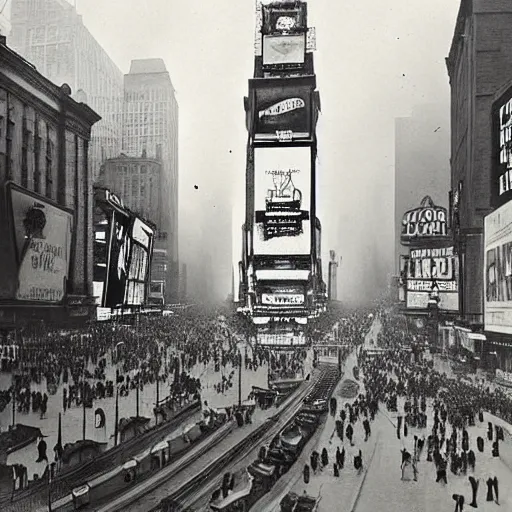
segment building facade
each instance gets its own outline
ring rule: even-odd
[[[462,322],[476,329],[482,328],[484,323],[483,312],[483,295],[484,291],[483,274],[483,237],[484,217],[491,212],[491,169],[492,165],[491,146],[491,110],[496,92],[507,83],[512,75],[512,4],[498,0],[462,0],[456,23],[452,44],[446,61],[451,90],[451,192],[457,196],[458,225],[456,231],[456,248],[460,261],[460,315]]]
[[[156,158],[138,157],[129,157],[122,153],[119,157],[106,160],[102,166],[98,180],[98,185],[107,188],[120,197],[128,208],[154,223],[157,227],[161,227],[162,211],[161,207],[162,201],[162,161]]]
[[[12,7],[10,45],[50,80],[56,83],[67,83],[71,88],[74,97],[77,101],[86,103],[103,117],[93,128],[89,157],[89,166],[95,180],[98,176],[101,164],[105,160],[119,155],[121,150],[122,124],[123,74],[83,24],[82,18],[77,12],[75,7],[65,0],[13,0]]]
[[[0,35],[8,37],[10,33],[11,29],[11,8],[12,0],[4,0],[0,9]]]
[[[130,71],[124,78],[123,136],[122,141],[123,153],[135,157],[145,154],[147,158],[156,158],[161,150],[162,172],[162,204],[161,231],[167,234],[167,252],[170,264],[170,274],[168,290],[168,300],[177,301],[179,293],[178,232],[178,105],[174,88],[163,59],[132,60]]]
[[[429,195],[437,205],[447,207],[450,187],[449,154],[449,111],[443,104],[424,104],[415,106],[411,116],[395,119],[395,191],[394,195],[395,257],[395,275],[399,275],[400,267],[400,255],[408,255],[408,249],[401,245],[400,239],[402,218],[405,212],[417,206],[425,195]]]
[[[48,323],[79,322],[89,319],[94,311],[93,287],[92,178],[88,166],[88,152],[92,126],[101,118],[91,108],[72,99],[70,87],[65,84],[59,87],[48,80],[19,55],[6,46],[6,40],[2,38],[0,48],[0,186],[7,201],[0,202],[0,326],[4,329],[17,328],[32,321]]]

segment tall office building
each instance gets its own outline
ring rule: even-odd
[[[116,158],[108,159],[103,165],[97,182],[99,186],[107,188],[121,198],[125,206],[156,225],[160,232],[162,211],[161,206],[162,199],[161,174],[161,162],[159,158],[147,158],[142,155],[138,157],[130,157],[122,154]]]
[[[414,109],[410,117],[399,118],[395,119],[395,212],[394,216],[395,236],[395,274],[399,273],[399,260],[400,254],[408,255],[408,248],[400,246],[400,232],[403,214],[408,210],[419,206],[422,199],[428,194],[436,204],[447,208],[450,188],[450,164],[449,160],[450,134],[449,108],[442,103],[417,105]]]
[[[102,120],[93,127],[89,156],[89,166],[94,179],[97,179],[102,162],[108,158],[119,156],[121,148],[122,124],[123,74],[83,24],[82,18],[73,6],[65,0],[12,0],[12,28],[8,43],[28,61],[35,65],[39,72],[56,84],[68,83],[75,99],[80,102],[85,102],[101,116]]]
[[[9,36],[11,28],[11,23],[10,19],[11,15],[11,8],[12,0],[4,0],[0,6],[0,35],[5,36]]]
[[[147,158],[154,158],[161,146],[162,174],[162,207],[161,230],[167,233],[167,247],[170,263],[170,272],[167,290],[169,294],[167,300],[177,301],[179,296],[178,229],[178,106],[173,85],[163,59],[132,60],[130,71],[124,78],[123,138],[122,144],[124,153],[130,156],[139,156],[144,153]]]

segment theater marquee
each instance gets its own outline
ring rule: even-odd
[[[458,311],[458,259],[454,254],[452,246],[445,248],[431,248],[411,249],[407,266],[406,304],[408,309],[428,309],[429,300],[435,296],[439,297],[438,309],[445,311]]]
[[[403,217],[401,228],[401,244],[407,246],[414,246],[427,244],[427,246],[437,242],[444,242],[449,240],[448,231],[448,217],[446,208],[435,205],[430,197],[426,196],[422,201],[419,207],[407,211]]]

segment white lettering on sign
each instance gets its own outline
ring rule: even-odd
[[[422,238],[441,236],[447,236],[447,217],[445,208],[421,208],[407,212],[404,217],[402,223],[402,231],[401,236],[406,239],[415,237]]]
[[[300,109],[305,107],[305,101],[300,98],[291,98],[279,102],[271,106],[266,109],[259,112],[259,118],[266,116],[276,116],[284,114],[294,110]]]
[[[508,168],[512,167],[512,147],[511,143],[512,139],[512,99],[506,102],[506,104],[501,107],[499,112],[500,122],[499,138],[500,152],[500,164],[506,164]]]
[[[266,305],[299,305],[304,304],[304,295],[300,294],[267,294],[263,293],[262,296],[262,303]]]

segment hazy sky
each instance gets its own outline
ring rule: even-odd
[[[319,123],[318,212],[323,228],[324,272],[327,268],[328,249],[335,249],[343,258],[338,287],[341,298],[359,300],[387,282],[386,272],[392,272],[393,220],[394,118],[408,115],[415,103],[443,102],[449,110],[449,86],[444,60],[448,53],[460,0],[309,0],[309,25],[317,28],[315,67],[322,104],[322,114]],[[191,291],[210,289],[215,297],[224,299],[231,289],[231,228],[233,199],[245,172],[245,146],[247,138],[244,121],[243,97],[247,94],[247,82],[253,73],[254,0],[77,0],[77,8],[88,28],[125,74],[132,58],[163,57],[175,87],[180,110],[180,255],[187,263]]]

